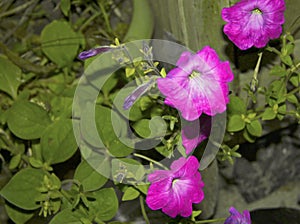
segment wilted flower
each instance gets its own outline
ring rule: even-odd
[[[148,178],[151,183],[147,193],[146,202],[149,207],[154,210],[162,209],[162,211],[171,217],[175,218],[178,214],[184,217],[189,217],[192,213],[192,203],[200,203],[204,198],[204,194],[202,188],[205,186],[201,179],[201,176],[198,170],[200,164],[197,159],[193,156],[192,156],[188,158],[183,157],[175,161],[171,165],[171,170],[157,170],[148,176]]]
[[[182,143],[184,147],[186,150],[186,154],[187,154],[191,153],[193,149],[194,149],[204,140],[208,138],[210,133],[211,127],[211,117],[205,116],[201,116],[199,120],[189,121],[184,121],[182,125],[182,132],[181,130],[182,136]]]
[[[247,0],[242,0],[231,7],[222,9],[222,18],[229,23],[224,26],[224,32],[233,43],[238,47],[243,50],[245,50],[254,46],[258,48],[262,48],[267,44],[270,39],[275,39],[279,37],[282,32],[282,28],[281,26],[284,22],[284,15],[285,5],[284,0],[255,0],[251,1]]]
[[[166,78],[159,78],[157,81],[158,87],[162,94],[166,96],[165,102],[166,104],[176,108],[181,112],[183,118],[189,121],[192,121],[200,117],[202,113],[212,116],[218,113],[223,113],[226,109],[226,105],[229,101],[228,96],[229,91],[227,83],[233,80],[233,74],[230,68],[228,61],[222,62],[214,50],[208,46],[207,46],[195,54],[191,54],[190,52],[183,52],[177,62],[177,68],[172,69],[167,75]]]
[[[231,207],[229,210],[229,212],[232,214],[225,220],[224,224],[251,224],[251,220],[249,211],[245,210],[244,212],[243,210],[243,214],[239,213],[234,207]]]

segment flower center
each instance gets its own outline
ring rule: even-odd
[[[173,189],[175,184],[179,179],[179,178],[174,178],[176,179],[173,179],[172,183],[172,187]]]
[[[189,76],[190,79],[192,79],[201,75],[202,74],[198,71],[193,70],[193,71]]]
[[[256,8],[252,10],[252,13],[255,14],[263,14],[261,10],[258,8]]]

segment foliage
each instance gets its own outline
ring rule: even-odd
[[[122,5],[126,1],[78,1],[62,0],[56,7],[50,8],[35,0],[31,0],[20,6],[11,5],[7,2],[1,3],[0,18],[6,19],[1,21],[0,60],[0,143],[1,175],[6,177],[1,179],[0,195],[3,199],[6,211],[10,219],[17,224],[35,220],[39,216],[51,219],[50,224],[59,223],[120,223],[113,220],[117,213],[120,202],[140,199],[143,216],[147,219],[143,202],[149,186],[146,180],[147,175],[158,167],[167,168],[156,160],[163,158],[173,158],[177,148],[181,156],[186,156],[182,143],[180,117],[176,109],[165,106],[151,76],[166,77],[166,69],[163,65],[153,60],[152,49],[147,43],[138,50],[144,59],[128,57],[116,37],[122,40],[145,39],[150,38],[153,26],[151,17],[141,21],[140,16],[150,15],[148,6],[141,0],[134,0],[135,8],[132,24],[128,27],[126,21],[122,21]],[[226,113],[227,124],[224,142],[211,142],[220,148],[218,158],[221,162],[228,161],[232,164],[235,159],[241,156],[238,151],[239,145],[246,141],[253,142],[266,133],[265,126],[271,122],[278,121],[300,122],[299,85],[300,80],[299,59],[294,53],[296,43],[292,34],[288,31],[281,35],[279,43],[257,50],[258,58],[257,68],[261,67],[262,50],[270,52],[276,56],[278,60],[271,64],[268,73],[269,84],[263,85],[259,80],[259,70],[254,68],[252,82],[241,87],[246,97],[237,92],[232,91]],[[84,64],[76,58],[79,52],[97,46],[109,46],[113,49],[122,49],[121,54],[114,54],[110,61],[116,61],[126,68],[114,72],[106,81],[97,96],[96,102],[88,102],[88,92],[80,103],[83,112],[81,118],[72,113],[73,99],[83,68],[93,64],[93,59],[87,59]],[[155,139],[158,143],[150,154],[125,144],[125,138],[134,134],[139,137],[135,144],[141,139]],[[126,98],[135,91],[137,85],[146,88],[142,96],[133,100],[130,111],[125,112],[121,107]],[[74,122],[80,126],[83,142],[77,142]],[[210,140],[208,139],[199,145],[196,152],[203,150]],[[95,136],[90,127],[94,122],[99,135]],[[201,211],[194,211],[190,221],[194,221]],[[94,103],[95,118],[90,116],[90,107]],[[111,23],[112,15],[119,19],[112,27]],[[125,86],[133,80],[135,86]],[[99,145],[98,137],[105,140]],[[34,27],[40,23],[41,30]],[[55,1],[45,1],[51,5]]]

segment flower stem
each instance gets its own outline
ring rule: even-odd
[[[134,156],[144,159],[157,165],[165,169],[166,170],[168,170],[168,168],[162,164],[148,157],[137,153],[133,153]]]
[[[218,218],[220,219],[215,219],[205,220],[193,222],[196,224],[200,224],[211,223],[218,222],[222,222],[226,220],[226,218]]]
[[[143,216],[146,223],[146,224],[150,224],[150,222],[148,218],[145,210],[144,201],[142,196],[139,197],[140,201],[140,205],[142,213]]]
[[[254,92],[255,92],[258,85],[258,81],[257,76],[258,76],[259,68],[260,66],[263,53],[264,52],[259,52],[261,53],[258,53],[259,58],[258,59],[255,69],[254,68],[253,78],[250,85],[250,89]]]

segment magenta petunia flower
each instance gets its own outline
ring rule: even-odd
[[[186,154],[188,154],[192,152],[201,142],[208,138],[211,130],[211,117],[205,116],[201,116],[199,120],[196,120],[187,122],[183,122],[181,134],[182,134],[182,143],[184,147],[186,150]]]
[[[229,101],[228,96],[229,91],[228,88],[228,82],[232,81],[233,75],[228,61],[224,62],[220,61],[220,60],[214,49],[207,46],[195,54],[191,54],[190,52],[183,52],[177,62],[177,68],[172,69],[167,75],[166,78],[158,78],[157,83],[160,92],[166,96],[165,103],[170,106],[174,107],[180,111],[183,118],[189,121],[192,121],[200,117],[202,113],[212,116],[218,113],[223,113],[226,109],[226,105]]]
[[[241,0],[241,1],[232,6],[228,8],[223,8],[222,13],[222,17],[227,23],[224,27],[224,32],[233,43],[242,50],[250,49],[253,46],[260,48],[264,47],[270,39],[275,39],[279,37],[282,32],[282,26],[281,26],[284,22],[284,16],[285,4],[284,0]]]
[[[175,218],[178,214],[184,217],[189,217],[192,213],[192,203],[200,203],[204,198],[204,194],[202,188],[204,187],[204,183],[202,182],[200,173],[198,170],[200,164],[197,159],[193,156],[192,156],[188,158],[183,157],[175,161],[171,165],[171,170],[157,170],[148,176],[148,179],[151,183],[147,193],[146,202],[149,207],[153,210],[157,210],[162,209],[163,212],[171,217]]]
[[[232,214],[225,220],[224,224],[251,224],[251,220],[249,211],[245,210],[244,212],[243,210],[243,214],[240,213],[233,207],[232,206],[229,210],[229,212]]]

